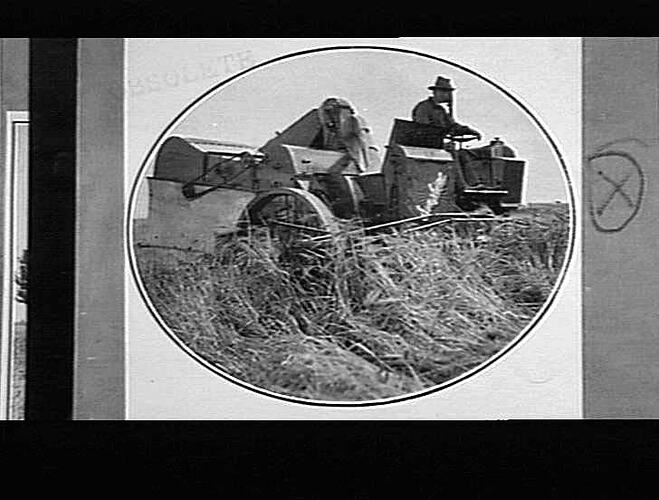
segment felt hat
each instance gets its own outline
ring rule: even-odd
[[[434,85],[428,87],[429,90],[433,90],[438,89],[450,91],[455,90],[451,85],[451,83],[450,79],[439,76],[438,76]]]

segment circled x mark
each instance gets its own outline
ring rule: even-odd
[[[591,219],[596,229],[601,232],[609,233],[623,230],[634,218],[639,212],[643,199],[645,187],[645,177],[641,167],[632,155],[624,151],[603,151],[588,157],[588,165],[591,172],[589,187],[589,208]],[[618,197],[625,203],[614,208],[614,202]],[[605,162],[600,168],[595,168],[594,161]],[[637,184],[637,188],[627,187],[631,183]],[[605,182],[598,185],[600,179]]]

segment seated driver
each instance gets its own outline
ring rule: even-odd
[[[460,124],[455,121],[450,112],[443,106],[448,104],[449,110],[453,100],[453,88],[449,79],[438,76],[434,85],[428,87],[434,94],[418,104],[414,107],[412,114],[413,122],[432,125],[444,129],[444,135],[454,136],[469,135],[475,135],[479,141],[482,135],[477,131],[465,125]]]

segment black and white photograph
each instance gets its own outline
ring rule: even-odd
[[[659,197],[654,167],[659,149],[659,39],[650,37],[401,37],[386,38],[0,38],[0,296],[0,420],[398,420],[645,419],[659,416],[657,318],[656,214]]]
[[[182,347],[217,372],[248,387],[291,399],[321,403],[384,402],[431,392],[474,373],[503,354],[537,324],[556,294],[572,253],[574,233],[574,199],[568,171],[549,131],[510,92],[457,62],[409,50],[353,47],[310,51],[259,65],[199,96],[162,135],[141,169],[131,197],[132,269],[150,309],[164,330]]]

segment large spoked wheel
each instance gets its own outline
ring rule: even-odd
[[[240,223],[241,232],[249,238],[252,243],[262,243],[266,241],[280,254],[294,247],[299,243],[315,238],[335,234],[338,230],[338,225],[331,211],[319,198],[307,191],[296,188],[278,188],[261,194],[249,203],[243,212]]]

